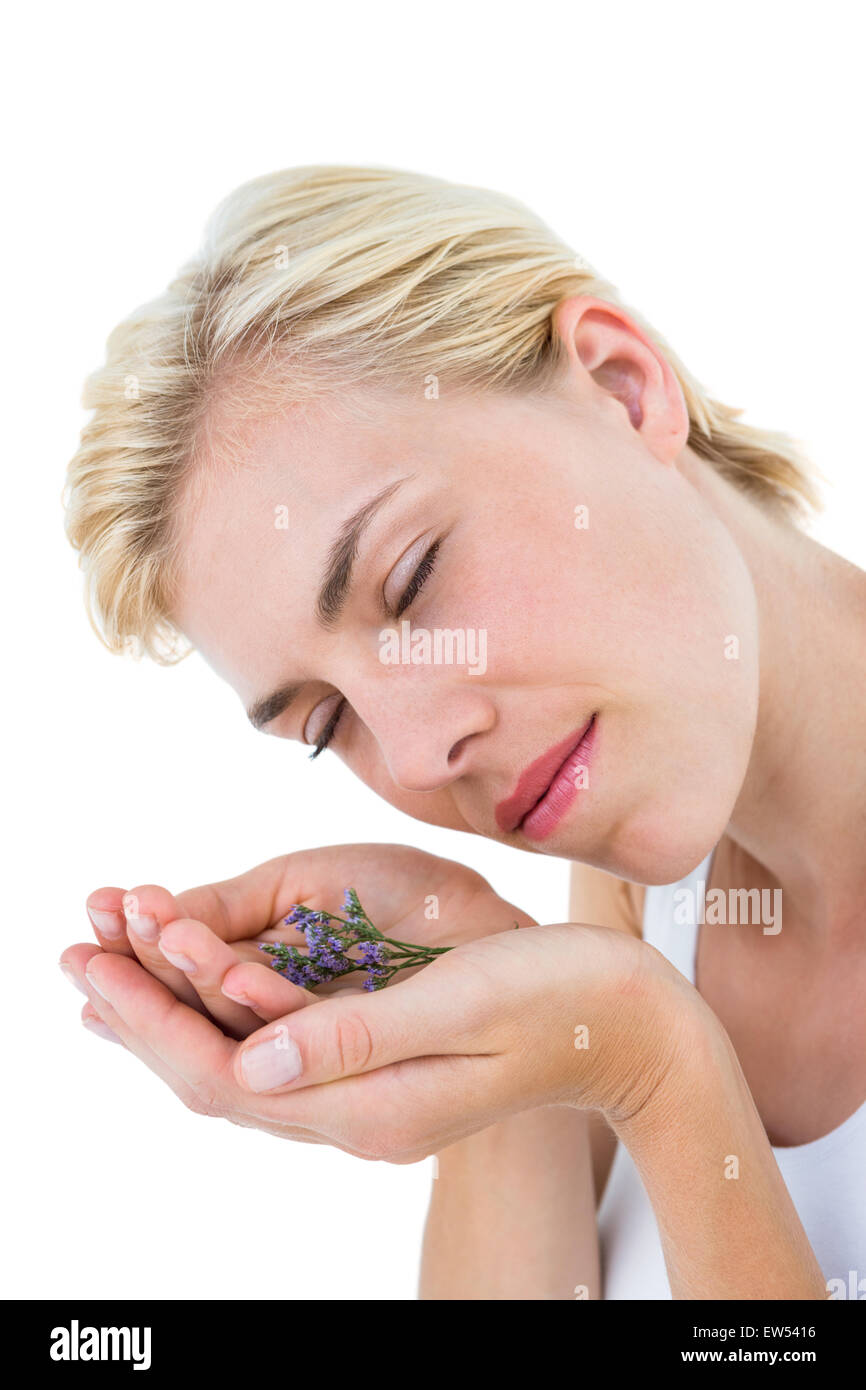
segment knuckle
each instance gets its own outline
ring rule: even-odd
[[[123,895],[122,902],[123,910],[127,918],[136,919],[143,915],[144,911],[150,908],[154,898],[160,895],[161,890],[156,884],[138,884]],[[146,908],[142,906],[146,903]]]
[[[183,1098],[185,1106],[193,1113],[205,1116],[220,1118],[226,1113],[217,1091],[205,1082],[191,1086]]]
[[[179,1092],[179,1098],[186,1109],[192,1113],[197,1114],[202,1114],[206,1113],[204,1106],[195,1092],[188,1089],[183,1091]]]
[[[346,1075],[365,1070],[370,1064],[374,1051],[372,1035],[366,1022],[358,1011],[341,1015],[337,1018],[334,1034],[334,1044],[339,1074]]]

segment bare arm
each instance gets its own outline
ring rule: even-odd
[[[570,872],[569,921],[603,924],[641,937],[645,888],[584,865],[573,863]],[[596,1206],[600,1206],[615,1156],[618,1140],[601,1111],[587,1111]]]
[[[777,1165],[731,1041],[715,1014],[684,984],[679,1052],[663,1082],[637,1116],[609,1123],[597,1112],[576,1112],[571,1118],[558,1109],[535,1110],[473,1137],[440,1154],[440,1169],[426,1233],[421,1295],[426,1298],[573,1299],[575,1286],[586,1285],[590,1299],[600,1297],[601,1283],[595,1193],[601,1197],[617,1142],[626,1143],[656,1213],[673,1299],[825,1299],[824,1278]],[[640,890],[596,871],[578,869],[569,914],[571,920],[593,922],[639,932]]]
[[[440,1152],[424,1239],[419,1297],[426,1300],[556,1300],[576,1298],[575,1287],[585,1284],[590,1298],[598,1298],[599,1277],[595,1214],[587,1115],[564,1107],[548,1107],[518,1114]]]
[[[422,1300],[573,1300],[584,1287],[590,1300],[601,1297],[595,1194],[602,1191],[617,1140],[600,1115],[561,1107],[547,1107],[524,1112],[440,1151],[424,1238],[419,1295]],[[569,918],[634,931],[636,927],[620,881],[583,866],[573,866]]]
[[[601,1198],[618,1141],[626,1143],[648,1193],[658,1223],[673,1299],[826,1299],[826,1284],[779,1169],[730,1038],[705,1004],[706,1027],[699,1028],[678,1073],[642,1116],[613,1132],[604,1117],[594,1111],[593,1153],[597,1192]],[[608,878],[611,888],[640,936],[645,888]],[[586,892],[604,891],[604,874],[587,881]],[[573,873],[573,892],[583,886]]]
[[[628,1146],[655,1212],[674,1300],[732,1299],[827,1299],[823,1276],[777,1164],[729,1036],[706,1005],[703,1025],[690,1030],[679,1064],[636,1117],[617,1125],[619,1139]]]

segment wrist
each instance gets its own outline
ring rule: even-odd
[[[659,990],[658,1017],[652,1035],[657,1040],[650,1053],[651,1063],[624,1105],[605,1112],[608,1123],[633,1156],[652,1151],[661,1139],[681,1127],[684,1131],[700,1121],[701,1113],[710,1113],[723,1097],[727,1104],[744,1104],[743,1079],[730,1039],[714,1013],[684,980],[680,989],[675,986]],[[663,1040],[657,1030],[666,1026],[668,1035]]]
[[[680,1074],[680,1062],[689,1058],[694,1036],[717,1021],[696,991],[658,951],[628,933],[585,923],[538,927],[539,945],[544,935],[551,969],[538,979],[529,976],[530,994],[534,985],[542,991],[538,1009],[550,1036],[550,998],[557,1000],[556,1012],[562,1019],[562,1040],[555,1050],[558,1090],[547,1093],[535,1103],[556,1103],[600,1111],[612,1127],[638,1117],[657,1090],[672,1090]],[[537,1048],[532,1055],[542,1060],[551,1056],[549,1048]],[[525,1000],[524,1019],[532,1015],[534,999]],[[573,1035],[569,1041],[564,1020],[572,1019]]]

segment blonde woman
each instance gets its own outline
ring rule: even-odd
[[[283,1136],[400,1163],[440,1155],[421,1263],[423,1299],[826,1298],[850,1270],[866,1271],[866,1025],[862,903],[866,889],[866,575],[809,538],[800,524],[817,499],[810,470],[787,438],[748,426],[704,391],[658,334],[526,207],[496,193],[384,168],[309,167],[267,175],[236,191],[213,216],[202,252],[166,291],[116,329],[85,399],[94,412],[69,471],[68,532],[82,559],[93,618],[106,643],[171,661],[193,644],[266,733],[335,752],[374,793],[418,819],[574,862],[569,921],[541,925],[468,868],[404,846],[352,845],[286,855],[239,878],[173,897],[158,885],[96,889],[87,904],[100,946],[70,946],[61,962],[88,994],[84,1020],[118,1038],[191,1106]],[[337,911],[348,883],[386,935],[457,948],[376,993],[298,986],[268,968],[259,940],[305,940],[281,920],[296,901]],[[383,638],[458,633],[457,658],[383,659]]]

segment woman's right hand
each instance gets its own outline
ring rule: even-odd
[[[342,915],[343,891],[353,886],[371,921],[387,936],[417,944],[452,946],[519,926],[535,925],[533,918],[500,898],[481,875],[459,863],[407,846],[375,843],[329,846],[292,853],[273,859],[235,878],[191,889],[175,896],[159,885],[142,885],[131,890],[102,887],[89,895],[86,908],[101,948],[106,951],[134,956],[181,1000],[205,1012],[231,1036],[243,1038],[266,1022],[314,1002],[321,996],[360,987],[359,976],[350,976],[308,992],[275,973],[259,948],[261,943],[283,941],[304,949],[304,933],[282,921],[296,902]]]

